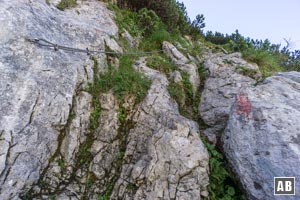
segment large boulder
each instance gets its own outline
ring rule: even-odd
[[[300,199],[299,186],[300,169],[299,171],[300,161],[300,72],[289,72],[287,73],[280,73],[272,77],[267,78],[258,86],[249,88],[240,93],[237,97],[233,107],[231,109],[227,127],[223,135],[222,140],[224,144],[224,151],[231,167],[239,179],[248,195],[249,199],[273,200],[274,199]],[[273,177],[296,177],[296,196],[273,197]]]
[[[204,67],[209,71],[208,77],[205,82],[204,88],[201,97],[201,101],[199,107],[199,112],[203,120],[209,127],[204,132],[208,137],[212,137],[212,135],[222,132],[226,126],[228,117],[229,115],[230,109],[235,100],[236,95],[245,88],[254,85],[261,76],[258,66],[255,64],[249,63],[242,59],[240,53],[228,54],[218,53],[214,54],[209,52],[204,55]]]
[[[42,174],[46,175],[45,168],[54,171],[55,165],[50,164],[56,156],[60,156],[71,164],[80,144],[85,140],[91,108],[91,96],[87,93],[81,91],[87,84],[93,80],[94,72],[97,73],[105,68],[106,56],[101,54],[96,56],[100,64],[96,70],[93,62],[86,54],[70,52],[58,51],[33,44],[26,39],[42,38],[61,45],[85,49],[87,47],[104,50],[106,45],[115,44],[112,40],[112,36],[117,37],[118,29],[112,19],[112,13],[106,9],[103,3],[91,1],[83,1],[75,8],[62,12],[51,6],[47,5],[45,0],[36,0],[32,1],[24,0],[15,1],[5,0],[1,2],[0,13],[0,43],[1,47],[0,56],[0,175],[0,199],[18,199],[20,194],[30,189],[32,184],[37,182]]]
[[[178,107],[176,103],[170,96],[167,89],[168,83],[166,76],[155,70],[148,68],[145,63],[145,59],[141,59],[135,67],[152,80],[152,85],[146,97],[138,107],[132,118],[132,122],[133,126],[127,137],[126,149],[124,159],[120,176],[115,184],[112,199],[194,199],[201,199],[208,196],[207,187],[209,183],[208,172],[209,172],[208,159],[208,154],[204,146],[199,137],[199,129],[197,123],[184,117],[179,114]]]

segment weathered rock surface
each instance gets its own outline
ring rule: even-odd
[[[205,56],[205,60],[204,67],[209,71],[209,75],[205,82],[204,89],[201,96],[201,102],[199,106],[199,111],[201,116],[203,120],[210,128],[205,130],[205,134],[213,138],[213,135],[224,130],[227,121],[231,106],[232,106],[235,100],[236,95],[245,88],[246,88],[256,83],[255,79],[259,79],[261,76],[257,65],[248,63],[242,59],[240,54],[236,53],[227,55],[222,53],[213,54],[209,53]],[[248,77],[251,76],[252,78]]]
[[[164,52],[179,68],[181,70],[185,72],[189,75],[189,80],[191,83],[193,87],[193,91],[196,93],[200,85],[200,79],[197,66],[196,64],[187,58],[179,51],[177,49],[174,45],[168,42],[164,41],[163,44],[163,48]]]
[[[112,19],[112,15],[101,2],[83,1],[78,7],[62,12],[46,4],[45,0],[25,1],[26,0],[14,1],[3,0],[1,4],[0,11],[0,43],[1,47],[0,56],[0,136],[0,182],[0,199],[19,199],[20,193],[28,191],[32,184],[37,182],[45,168],[50,170],[45,174],[45,178],[49,172],[60,172],[60,167],[66,167],[62,161],[72,161],[78,149],[78,145],[84,141],[89,121],[91,96],[79,91],[93,80],[93,63],[87,55],[76,53],[69,53],[61,51],[56,52],[50,49],[42,48],[29,42],[24,38],[43,38],[58,44],[85,49],[86,47],[104,50],[106,44],[116,46],[111,36],[117,37],[117,27]],[[106,58],[104,54],[96,57],[100,61],[99,72],[105,68]],[[52,173],[50,182],[54,188],[49,188],[50,193],[56,187],[55,177]],[[48,161],[57,162],[52,164]],[[37,187],[37,191],[42,189]],[[64,176],[68,176],[67,172]]]
[[[208,174],[208,154],[199,137],[198,125],[194,122],[183,117],[179,114],[177,105],[171,98],[167,90],[168,80],[164,75],[157,71],[146,67],[145,59],[140,59],[135,68],[143,73],[152,80],[152,84],[147,96],[139,106],[134,114],[131,123],[135,126],[128,132],[125,155],[120,176],[117,181],[111,199],[201,199],[201,196],[207,196]]]
[[[224,148],[225,153],[233,170],[238,176],[250,199],[272,200],[275,199],[300,199],[298,187],[300,187],[297,177],[300,177],[300,103],[300,72],[278,73],[280,74],[268,78],[256,87],[252,87],[244,90],[243,93],[239,94],[235,103],[230,112],[228,124],[223,136]],[[291,196],[273,197],[273,178],[278,176],[281,177],[296,177],[296,196]]]

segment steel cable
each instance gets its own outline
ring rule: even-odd
[[[108,51],[92,50],[87,49],[89,48],[83,49],[75,48],[59,45],[51,42],[45,39],[39,38],[35,39],[29,38],[24,38],[28,41],[37,45],[41,47],[45,47],[52,48],[56,51],[61,50],[70,52],[74,52],[85,53],[88,55],[93,54],[98,54],[96,53],[102,54],[121,55],[132,55],[147,54],[151,54],[163,52],[163,50],[150,51],[146,52],[124,52],[126,53]]]

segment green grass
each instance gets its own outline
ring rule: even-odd
[[[174,71],[175,70],[177,70],[176,64],[172,62],[170,58],[163,54],[155,54],[147,58],[147,66],[151,68],[159,71],[167,75]]]
[[[198,121],[199,116],[198,113],[198,108],[200,101],[200,96],[198,93],[194,95],[192,83],[190,83],[188,74],[185,72],[181,72],[182,78],[182,82],[180,83],[170,82],[169,87],[168,85],[168,90],[171,96],[178,104],[180,113],[184,116],[191,119]]]
[[[255,78],[255,77],[258,72],[257,70],[251,69],[248,68],[244,66],[239,65],[235,68],[240,71],[240,73],[246,76],[253,78]]]
[[[256,63],[258,65],[263,77],[267,77],[272,75],[277,72],[284,71],[285,71],[280,65],[279,61],[278,60],[275,56],[268,52],[263,50],[248,49],[242,53],[244,59],[250,62]]]
[[[76,0],[61,0],[60,2],[56,7],[60,10],[64,10],[69,8],[74,7],[77,5]]]
[[[103,194],[99,195],[98,196],[98,200],[109,200],[113,191],[114,185],[115,182],[117,178],[115,177],[114,177],[112,182],[107,184],[109,185],[108,186],[106,190]]]
[[[59,166],[62,170],[65,170],[67,166],[67,164],[65,160],[63,159],[59,159],[57,162]]]
[[[120,33],[121,33],[126,29],[133,37],[137,37],[141,36],[142,32],[141,28],[138,25],[137,20],[138,22],[138,17],[136,12],[134,12],[124,9],[119,9],[117,5],[110,3],[109,2],[108,9],[113,10],[116,16],[115,20],[118,26]]]
[[[118,120],[122,125],[125,121],[126,117],[126,111],[124,107],[120,106],[117,113],[118,113]]]
[[[135,96],[138,102],[142,100],[145,96],[147,92],[150,87],[150,80],[148,79],[140,73],[134,70],[132,66],[133,64],[133,56],[123,55],[120,59],[120,65],[119,69],[114,68],[110,67],[107,72],[102,75],[95,81],[93,85],[90,85],[88,92],[94,95],[107,92],[111,90],[118,99],[122,101],[126,95],[131,95]]]
[[[154,31],[142,40],[140,44],[140,49],[144,51],[148,51],[159,50],[162,48],[162,42],[165,41],[170,41],[172,40],[171,36],[167,30],[166,30],[164,26],[159,26],[161,27],[157,29],[159,30]]]

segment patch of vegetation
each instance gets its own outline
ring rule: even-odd
[[[202,46],[197,42],[196,41],[190,51],[192,53],[190,54],[194,56],[201,55],[202,55]]]
[[[124,123],[124,122],[126,118],[126,112],[124,107],[120,106],[118,110],[118,120],[121,124]]]
[[[34,192],[32,188],[25,193],[20,195],[19,198],[22,200],[32,200],[34,197]]]
[[[120,58],[120,65],[119,69],[117,69],[110,67],[107,72],[100,76],[95,82],[93,86],[89,87],[88,91],[93,95],[107,92],[112,89],[113,94],[120,100],[124,99],[125,95],[132,95],[136,97],[137,101],[141,101],[145,96],[147,92],[150,87],[150,80],[148,79],[140,73],[133,69],[133,56],[127,55],[122,55]]]
[[[125,9],[121,9],[117,6],[113,4],[109,4],[109,8],[116,13],[116,21],[121,33],[126,29],[132,36],[137,37],[143,38],[139,46],[139,50],[144,51],[151,51],[161,49],[162,41],[169,41],[174,43],[178,41],[185,42],[181,35],[179,31],[175,30],[171,32],[167,31],[167,27],[161,19],[153,10],[149,10],[145,8],[141,9],[137,12],[133,12]],[[194,49],[197,50],[197,48]]]
[[[120,32],[124,31],[124,29],[128,31],[132,36],[137,37],[141,36],[142,35],[142,31],[140,28],[138,22],[137,24],[138,18],[138,17],[137,13],[128,10],[122,9],[120,9],[117,5],[113,4],[109,4],[108,8],[116,13],[116,17],[115,19],[117,24],[120,31]]]
[[[210,144],[204,139],[202,139],[208,151],[210,159],[209,161],[210,171],[210,183],[208,188],[210,195],[210,200],[235,200],[237,199],[242,200],[246,200],[246,198],[243,194],[239,189],[235,182],[231,177],[230,173],[226,170],[225,166],[225,162],[223,157],[221,153],[216,150],[214,146]]]
[[[188,57],[188,53],[191,56],[195,57],[203,55],[202,54],[202,49],[201,45],[197,42],[195,42],[192,44],[191,44],[187,41],[184,39],[178,36],[172,35],[171,40],[173,44],[176,40],[177,42],[177,44],[180,43],[177,46],[175,42],[175,44],[176,48],[184,55],[187,57]],[[179,39],[181,38],[181,40]]]
[[[200,63],[197,65],[197,67],[198,72],[200,79],[203,84],[205,79],[206,79],[207,75],[207,71],[204,66],[204,62]]]
[[[57,162],[59,166],[62,170],[65,170],[67,166],[65,160],[63,159],[59,159]]]
[[[74,7],[77,5],[76,0],[61,0],[60,2],[56,7],[60,10],[64,10],[69,8]]]
[[[275,44],[271,44],[268,39],[264,40],[255,40],[248,37],[247,38],[243,36],[237,30],[230,35],[226,34],[226,35],[218,32],[212,33],[214,32],[208,31],[205,36],[206,43],[210,42],[225,49],[229,52],[242,52],[243,58],[250,62],[257,63],[264,77],[270,76],[276,72],[290,70],[292,70],[300,66],[300,51],[291,52],[288,50],[289,46],[286,46],[281,49],[281,45]]]
[[[115,181],[116,183],[117,177],[114,177],[111,183],[109,183],[105,192],[103,193],[105,194],[98,195],[98,200],[109,200],[111,196],[114,186]]]
[[[188,34],[192,35],[196,37],[202,34],[202,30],[205,26],[204,19],[205,19],[203,15],[198,15],[194,21],[191,21],[187,13],[185,5],[174,0],[165,0],[161,1],[153,0],[143,0],[139,1],[133,0],[118,0],[117,3],[121,8],[126,8],[131,10],[137,12],[145,8],[149,10],[153,10],[156,14],[162,21],[165,25],[168,31],[171,32],[178,31],[183,34]]]
[[[169,74],[175,70],[177,70],[177,66],[176,68],[175,63],[172,62],[171,59],[164,55],[165,54],[157,55],[156,54],[147,58],[147,66],[151,68],[159,71],[167,75],[168,74]]]
[[[224,64],[233,65],[234,63],[232,60],[224,59],[223,63],[224,61]]]
[[[240,73],[246,76],[253,78],[255,78],[256,73],[257,75],[257,70],[251,69],[247,68],[249,67],[238,65],[236,68]]]
[[[50,194],[50,200],[55,200],[56,199],[56,195],[52,194],[51,196]]]
[[[90,171],[88,174],[86,184],[85,184],[87,189],[93,188],[92,187],[98,179],[94,173]]]
[[[88,167],[88,165],[91,161],[93,159],[93,155],[90,151],[92,145],[95,139],[95,132],[99,124],[99,122],[101,114],[101,107],[98,97],[99,99],[99,94],[95,88],[96,87],[94,83],[92,85],[91,83],[87,89],[87,90],[92,96],[92,111],[90,117],[89,131],[86,134],[86,141],[82,144],[80,145],[78,155],[77,153],[75,164],[75,169],[78,169],[84,167]],[[99,80],[98,71],[99,64],[97,58],[92,56],[89,58],[93,61],[94,81],[94,82],[98,80]]]
[[[248,50],[243,51],[242,56],[243,54],[244,59],[245,59],[250,62],[256,63],[258,65],[263,77],[267,77],[272,75],[277,72],[284,71],[285,71],[284,68],[281,67],[278,58],[273,55],[270,52],[261,50],[248,49]]]
[[[198,120],[198,108],[200,101],[200,96],[198,93],[194,95],[193,88],[193,87],[189,80],[189,75],[185,72],[181,72],[182,78],[182,82],[179,83],[171,82],[168,87],[168,90],[171,96],[178,104],[180,113],[188,118],[195,120]]]

